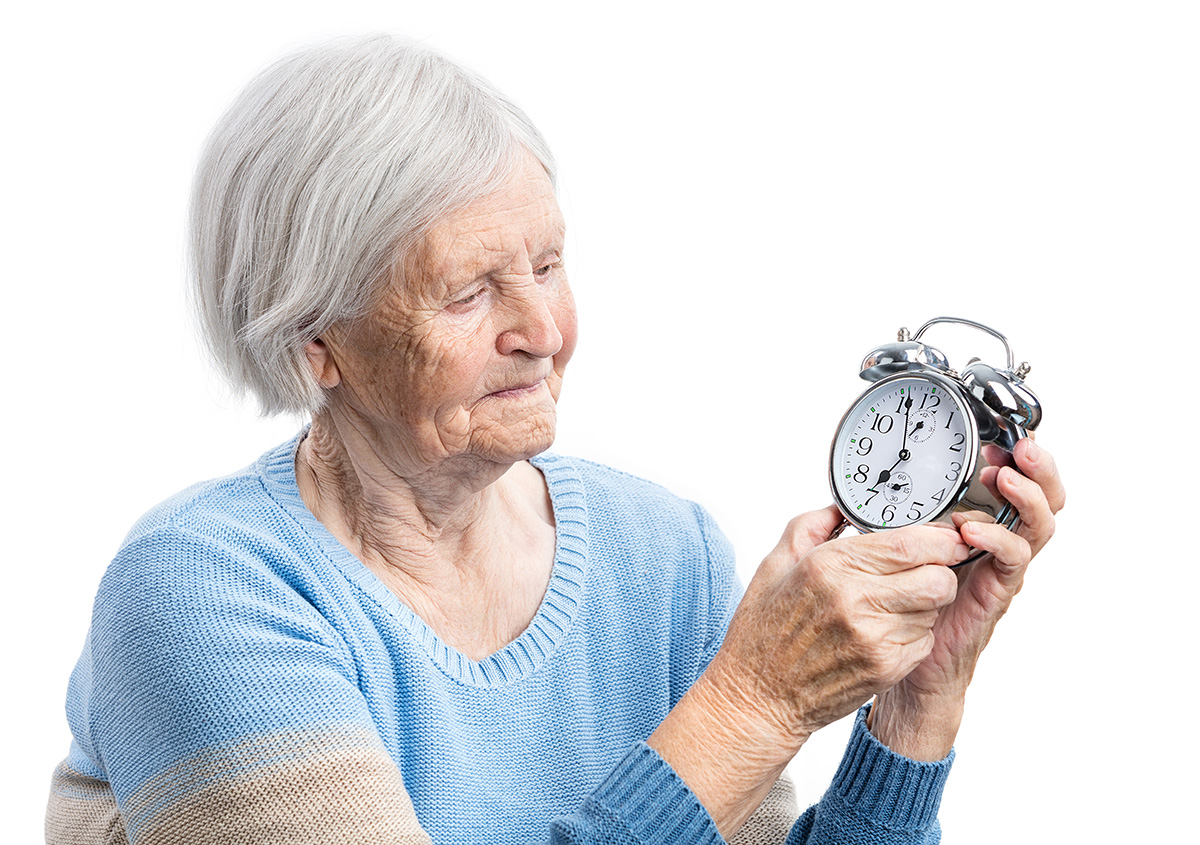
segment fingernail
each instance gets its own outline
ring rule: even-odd
[[[1040,454],[1040,450],[1035,441],[1027,438],[1025,450],[1026,459],[1031,462],[1036,462],[1039,458]]]
[[[1020,487],[1023,483],[1024,480],[1020,473],[1014,470],[1010,467],[1004,467],[1004,477],[1009,484],[1015,487]]]

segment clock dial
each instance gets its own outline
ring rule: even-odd
[[[859,399],[844,419],[834,442],[831,468],[835,488],[845,509],[869,528],[887,528],[922,522],[938,517],[956,502],[974,465],[973,430],[960,397],[942,381],[910,374],[883,380]]]

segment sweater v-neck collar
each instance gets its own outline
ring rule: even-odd
[[[442,672],[461,684],[479,687],[507,686],[532,675],[555,653],[568,636],[581,604],[587,571],[588,514],[581,477],[572,462],[557,455],[543,454],[530,461],[543,474],[551,497],[556,533],[555,559],[547,589],[535,616],[522,634],[501,649],[477,662],[446,643],[413,611],[318,521],[300,497],[295,474],[295,454],[304,432],[260,458],[258,469],[268,493],[300,526],[326,558],[354,587],[398,621]]]

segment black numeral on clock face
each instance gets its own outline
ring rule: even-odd
[[[877,431],[882,434],[886,434],[890,432],[893,426],[893,421],[892,416],[884,414],[877,414],[871,428],[873,431]]]

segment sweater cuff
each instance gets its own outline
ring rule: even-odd
[[[892,830],[903,831],[918,831],[926,829],[936,821],[943,791],[955,755],[953,750],[943,760],[935,762],[916,761],[895,753],[876,738],[866,726],[866,717],[870,709],[868,704],[858,712],[849,744],[825,800],[835,799],[858,817]]]
[[[704,806],[668,763],[643,742],[635,746],[589,797],[588,803],[604,815],[621,820],[622,825],[638,843],[677,845],[719,845],[724,841]]]

